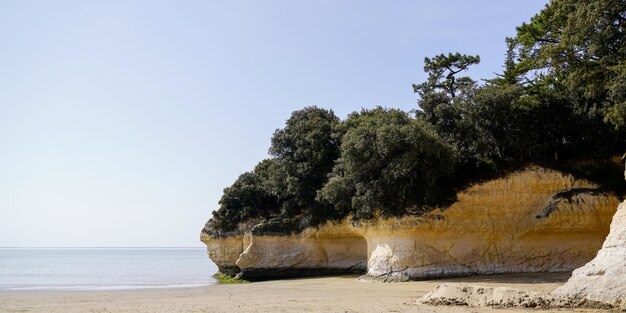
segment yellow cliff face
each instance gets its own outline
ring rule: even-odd
[[[626,200],[618,208],[611,224],[611,230],[602,247],[593,260],[581,267],[575,270],[568,282],[554,291],[553,295],[577,298],[584,298],[621,305],[622,310],[626,310]]]
[[[564,285],[553,291],[553,295],[564,297],[578,298],[582,298],[609,303],[620,307],[621,311],[626,311],[626,200],[619,205],[610,225],[610,232],[594,259],[588,263],[574,271],[571,278]]]
[[[610,222],[619,201],[615,196],[594,192],[595,185],[559,172],[538,167],[530,167],[502,178],[475,185],[458,194],[458,202],[444,210],[437,210],[420,217],[410,217],[378,220],[353,226],[349,220],[335,224],[328,224],[293,235],[285,236],[256,236],[246,235],[239,238],[213,238],[203,234],[203,240],[207,245],[210,258],[222,269],[237,267],[249,278],[289,277],[348,272],[367,269],[366,277],[395,281],[450,276],[515,272],[566,271],[576,268],[592,259],[608,234]]]
[[[236,265],[242,269],[245,279],[265,279],[285,277],[314,276],[324,274],[337,274],[354,272],[355,273],[364,272],[367,260],[367,250],[366,241],[361,237],[355,236],[350,233],[325,234],[321,232],[314,231],[307,234],[302,234],[286,236],[253,236],[249,247],[237,258]]]
[[[592,184],[555,171],[531,166],[523,171],[515,173],[503,178],[476,185],[458,194],[459,201],[444,211],[437,210],[419,218],[389,219],[365,229],[364,235],[368,243],[368,276],[394,280],[400,280],[478,274],[490,274],[512,272],[566,271],[574,269],[591,259],[599,249],[608,233],[608,227],[618,202],[616,197],[604,194],[595,194],[583,188],[597,188]],[[582,192],[553,198],[556,194],[580,188]]]
[[[201,237],[201,241],[204,242],[207,247],[207,253],[209,257],[218,267],[220,273],[233,276],[239,272],[239,268],[235,264],[235,262],[243,251],[243,238],[237,237],[215,238],[202,232]]]

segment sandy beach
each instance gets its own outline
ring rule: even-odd
[[[528,290],[548,292],[556,288],[569,278],[570,273],[551,273],[549,274],[518,274],[393,283],[384,283],[359,281],[355,276],[329,277],[260,282],[247,284],[218,285],[196,288],[101,291],[18,291],[0,293],[0,312],[7,312],[343,312],[478,312],[482,311],[517,312],[524,311],[520,309],[503,309],[433,306],[416,304],[416,300],[443,282],[459,282],[489,286],[505,286]],[[563,312],[572,310],[547,310],[541,312]],[[574,310],[578,312],[593,312],[593,310]]]

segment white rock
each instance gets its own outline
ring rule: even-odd
[[[591,261],[582,267],[574,271],[572,276],[568,282],[553,292],[554,295],[584,298],[611,303],[626,302],[626,200],[619,207],[614,217],[610,227],[610,232],[597,256]]]

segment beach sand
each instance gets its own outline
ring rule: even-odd
[[[551,273],[549,274],[522,274],[502,275],[396,283],[364,282],[352,276],[312,278],[262,282],[246,284],[218,285],[194,288],[101,291],[12,291],[0,293],[0,312],[197,312],[394,312],[522,312],[522,309],[503,309],[417,305],[415,301],[442,282],[457,282],[490,286],[505,286],[527,290],[549,292],[565,282],[571,273]],[[543,312],[570,312],[573,310],[544,310]],[[591,310],[577,309],[576,312],[595,312]]]

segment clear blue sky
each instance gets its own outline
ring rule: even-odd
[[[513,35],[515,26],[528,19],[548,1],[360,1],[256,1],[0,1],[0,246],[200,246],[199,232],[215,207],[223,189],[266,156],[272,132],[283,125],[292,111],[311,104],[332,109],[342,118],[352,111],[379,105],[410,110],[417,106],[411,83],[423,81],[423,58],[443,52],[460,52],[480,55],[483,62],[468,73],[475,78],[486,78],[501,70],[505,50],[504,37]]]

